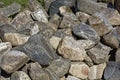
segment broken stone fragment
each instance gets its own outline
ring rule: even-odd
[[[91,69],[87,66],[89,65],[87,65],[83,62],[75,62],[71,63],[71,66],[69,72],[70,74],[81,79],[85,79],[89,76],[90,70]]]
[[[21,5],[17,3],[14,3],[12,4],[0,9],[0,14],[4,15],[4,16],[8,17],[15,14],[19,12],[21,8]]]
[[[13,50],[8,52],[7,51],[6,55],[3,56],[2,61],[1,67],[5,72],[10,73],[11,73],[17,70],[23,66],[29,59],[27,55],[25,53],[15,50]]]

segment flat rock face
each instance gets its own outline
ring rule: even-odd
[[[90,69],[85,63],[81,62],[73,62],[72,64],[71,62],[71,66],[69,72],[69,73],[74,76],[82,79],[86,79],[89,75],[90,71]]]
[[[53,60],[55,59],[56,54],[51,47],[49,43],[42,34],[38,33],[40,34],[37,34],[33,36],[30,37],[27,43],[23,45],[19,48],[17,49],[19,50],[26,53],[31,59],[37,62],[42,65],[49,65],[52,61]]]
[[[104,45],[100,43],[98,45],[89,50],[88,49],[88,54],[93,61],[94,63],[98,64],[106,62],[108,60],[108,56],[110,52],[111,48]]]
[[[31,13],[31,11],[27,10],[23,10],[25,11],[21,12],[18,14],[17,15],[12,21],[12,23],[14,26],[14,28],[19,29],[23,28],[28,22],[32,22],[33,21],[30,15]]]
[[[93,29],[97,32],[99,36],[103,36],[111,31],[113,28],[112,26],[105,17],[96,13],[96,14],[89,18],[89,23]]]
[[[63,77],[68,71],[70,67],[70,63],[71,65],[70,60],[61,58],[53,61],[52,62],[48,68],[49,69],[54,72],[60,77]]]
[[[0,26],[4,25],[11,22],[10,21],[6,16],[5,18],[5,16],[0,14]]]
[[[78,78],[73,76],[68,76],[66,80],[82,80]]]
[[[16,13],[20,11],[21,7],[21,5],[17,3],[14,3],[6,7],[0,9],[0,14],[4,15],[4,16],[8,17],[15,14]]]
[[[103,72],[106,66],[106,63],[102,63],[104,64],[95,65],[91,67],[90,68],[90,73],[88,78],[91,80],[100,79],[102,78]]]
[[[87,39],[89,40],[98,41],[100,38],[97,33],[93,28],[90,28],[92,27],[84,23],[78,25],[74,27],[73,28],[73,33],[80,38]]]
[[[13,73],[11,77],[11,80],[31,80],[28,75],[24,72],[20,71],[17,71]]]
[[[109,80],[119,80],[120,78],[119,74],[120,76],[120,69],[119,71],[120,65],[120,63],[112,62],[108,62],[107,65],[106,69],[105,67],[104,75],[104,79]]]
[[[5,53],[7,54],[3,56],[2,61],[1,67],[5,72],[10,73],[11,73],[17,70],[23,66],[29,59],[27,55],[25,55],[25,53],[15,50],[12,50],[12,51]]]
[[[84,48],[80,46],[78,46],[74,39],[71,37],[65,37],[61,43],[60,47],[58,49],[59,54],[63,56],[65,58],[67,58],[74,61],[80,61],[84,60],[85,56],[86,56],[86,52]]]
[[[94,1],[90,0],[77,0],[77,7],[80,11],[90,14],[94,14],[94,13],[99,11],[100,10],[104,9],[105,7],[101,5]]]

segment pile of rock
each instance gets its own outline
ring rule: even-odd
[[[1,70],[0,71],[1,75],[0,79],[3,80],[104,80],[120,80],[120,50],[119,46],[120,42],[120,27],[119,29],[120,21],[120,15],[117,10],[113,8],[109,8],[106,3],[97,2],[97,0],[45,0],[45,10],[37,0],[29,0],[28,8],[21,10],[21,5],[14,3],[6,7],[0,9],[0,66]]]

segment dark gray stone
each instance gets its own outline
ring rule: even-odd
[[[99,64],[103,63],[108,61],[109,55],[111,48],[100,43],[99,44],[92,48],[93,49],[88,50],[88,54],[91,59],[92,59],[94,63]]]
[[[59,7],[62,6],[66,6],[75,7],[75,4],[76,0],[56,0],[52,2],[49,8],[49,14],[51,15],[59,13]]]
[[[112,62],[108,62],[107,65],[106,69],[105,67],[104,76],[105,80],[120,80],[120,63]]]
[[[115,54],[115,60],[116,62],[120,62],[120,48],[118,48],[116,53]]]
[[[97,33],[93,28],[90,28],[92,27],[84,23],[83,23],[78,25],[74,27],[73,28],[73,33],[80,38],[87,39],[95,41],[95,42],[100,40],[100,38]]]
[[[0,9],[0,14],[4,15],[4,16],[8,17],[15,14],[20,11],[21,7],[21,5],[17,3],[14,3],[6,7]]]
[[[47,40],[48,40],[48,39],[44,37],[41,33],[37,34],[36,34],[30,37],[27,43],[21,46],[20,46],[17,48],[16,49],[24,52],[33,60],[37,62],[42,65],[46,66],[50,64],[56,57],[57,55],[52,48]]]
[[[94,1],[90,0],[77,0],[77,6],[78,10],[79,10],[86,13],[90,14],[94,14],[94,13],[99,11],[105,8],[105,7],[101,5]]]
[[[51,65],[47,68],[54,72],[60,77],[63,77],[68,71],[70,67],[70,60],[61,58],[56,60],[55,60],[50,64]]]

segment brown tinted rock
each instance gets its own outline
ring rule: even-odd
[[[96,80],[97,78],[97,80],[102,78],[103,72],[106,66],[106,63],[102,63],[104,64],[95,65],[91,67],[90,68],[90,73],[88,78],[91,80]]]
[[[93,29],[95,29],[99,36],[103,36],[111,31],[113,28],[112,26],[104,16],[95,14],[95,15],[89,18],[89,23]]]
[[[81,12],[77,12],[76,15],[80,22],[86,23],[90,16],[91,15],[86,14],[88,13]]]
[[[88,50],[88,54],[91,59],[92,59],[94,63],[98,64],[103,63],[107,61],[108,61],[108,56],[110,52],[111,48],[107,46],[100,43],[99,44],[92,48],[93,49]]]
[[[118,48],[116,53],[115,54],[115,60],[116,62],[120,62],[120,48]]]
[[[22,27],[28,23],[28,22],[32,22],[33,21],[30,15],[32,13],[28,10],[23,10],[25,11],[21,12],[18,14],[16,16],[12,21],[12,23],[16,29],[24,28]]]
[[[80,46],[79,47],[75,40],[71,37],[66,36],[62,41],[60,47],[58,49],[59,54],[63,56],[65,58],[67,58],[74,61],[80,61],[84,60],[85,56],[86,56],[86,52],[84,48]]]
[[[69,72],[69,73],[74,76],[82,79],[86,79],[89,75],[90,71],[90,69],[85,63],[81,62],[73,62],[72,64],[71,62],[71,66]]]
[[[61,80],[66,80],[65,76],[61,78],[59,79]]]
[[[13,50],[9,52],[4,56],[3,56],[1,68],[6,72],[9,73],[11,73],[17,70],[23,66],[29,59],[27,55],[24,53],[19,51]]]
[[[0,15],[0,26],[4,25],[11,22],[10,21],[7,17],[3,16],[5,15]]]
[[[4,16],[8,17],[15,14],[20,11],[21,5],[17,3],[13,3],[13,4],[7,6],[1,9],[0,10],[0,14],[4,15]]]
[[[49,41],[52,47],[56,50],[57,49],[59,44],[61,40],[61,38],[53,36],[52,36]]]
[[[31,80],[29,76],[24,72],[21,71],[17,71],[13,73],[11,77],[11,80]]]
[[[12,42],[10,43],[14,46],[25,44],[28,40],[29,38],[30,37],[22,34],[16,33],[5,33],[4,36],[4,40],[10,42]]]

